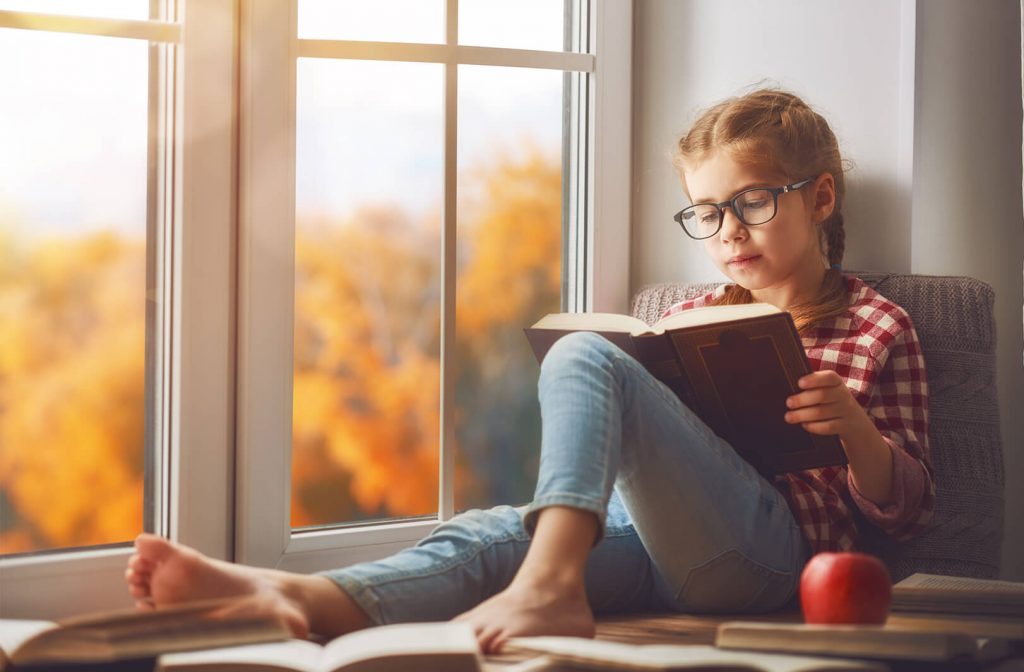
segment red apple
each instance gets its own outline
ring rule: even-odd
[[[886,566],[875,556],[855,552],[823,552],[812,557],[803,570],[800,582],[800,599],[805,621],[809,623],[832,624],[884,624],[888,615],[891,599],[891,580]]]

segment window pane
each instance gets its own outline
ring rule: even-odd
[[[0,554],[128,541],[143,529],[146,309],[147,94],[148,45],[140,41],[0,29],[0,63],[18,63],[17,67],[0,67],[0,89],[5,95],[0,116],[0,282],[0,521]]]
[[[67,15],[138,20],[146,20],[150,18],[150,0],[0,0],[0,10],[8,10]]]
[[[298,11],[298,37],[302,39],[313,39],[437,43],[444,42],[444,0],[375,0],[371,3],[364,0],[299,0]]]
[[[562,73],[530,69],[459,66],[459,183],[456,386],[457,471],[455,500],[457,509],[529,502],[533,495],[539,451],[540,422],[535,390],[539,368],[521,329],[547,313],[560,310],[562,207]]]
[[[571,0],[459,0],[459,43],[466,45],[552,51],[566,51],[564,33],[566,9]]]
[[[292,523],[295,527],[437,513],[439,449],[440,233],[443,65],[299,59],[297,75],[297,188],[294,393],[293,408]]]

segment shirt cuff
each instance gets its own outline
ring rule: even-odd
[[[925,475],[919,462],[887,437],[882,436],[891,451],[893,471],[890,497],[891,503],[883,508],[862,494],[858,489],[852,476],[848,479],[849,491],[855,503],[868,519],[883,529],[894,529],[917,515],[916,508],[923,495]],[[908,503],[915,507],[913,511],[908,510]]]

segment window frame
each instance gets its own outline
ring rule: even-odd
[[[213,4],[199,0],[167,0],[160,5],[162,20],[134,21],[0,11],[0,27],[145,40],[165,47],[155,69],[162,74],[157,97],[150,100],[150,113],[161,132],[149,142],[160,149],[150,170],[149,214],[161,222],[148,224],[147,245],[155,250],[147,264],[149,277],[158,279],[159,295],[146,311],[153,328],[146,336],[162,342],[154,357],[147,356],[147,375],[154,374],[155,381],[147,381],[147,451],[153,452],[151,503],[142,526],[193,546],[213,557],[230,559],[233,522],[234,330],[235,156],[236,0]],[[94,610],[132,606],[123,580],[130,544],[0,557],[0,617],[54,619]]]
[[[571,92],[579,106],[570,112],[571,140],[566,150],[570,172],[566,194],[567,227],[568,309],[625,311],[628,307],[629,219],[629,177],[631,146],[632,2],[599,0],[584,4],[592,14],[584,17],[581,54],[457,45],[457,0],[446,1],[446,39],[443,45],[296,39],[297,4],[260,0],[242,0],[241,100],[237,472],[235,560],[246,564],[307,572],[383,557],[412,544],[454,514],[454,471],[452,405],[452,383],[442,353],[441,466],[438,516],[294,533],[290,525],[292,404],[295,202],[295,72],[298,57],[332,57],[440,63],[445,67],[444,205],[443,209],[442,352],[454,352],[454,321],[457,89],[458,64],[473,64],[536,67],[588,73]]]
[[[291,316],[293,285],[269,283],[260,250],[279,242],[265,220],[276,215],[289,223],[283,258],[270,257],[269,266],[290,279],[294,262],[294,160],[271,169],[265,161],[284,151],[294,157],[294,78],[272,62],[275,54],[292,64],[294,40],[260,41],[270,34],[276,0],[152,0],[165,3],[164,21],[139,21],[61,16],[0,10],[0,26],[146,40],[166,46],[156,124],[167,130],[158,164],[151,169],[152,215],[162,217],[153,272],[162,284],[162,294],[150,317],[164,342],[150,364],[161,383],[152,393],[151,448],[154,452],[153,493],[152,530],[217,558],[305,572],[380,557],[412,544],[438,524],[434,519],[292,535],[289,523],[291,371],[291,319],[283,334],[258,331],[259,302],[268,301]],[[587,109],[576,121],[586,145],[573,147],[571,161],[586,159],[586,169],[567,191],[566,208],[582,226],[569,228],[568,257],[580,282],[570,283],[568,309],[624,311],[628,308],[631,132],[632,0],[593,0],[588,30],[590,53],[560,55],[593,60],[587,85],[575,93]],[[120,545],[0,558],[0,617],[54,619],[96,610],[131,606],[122,578],[131,546]],[[256,76],[292,77],[280,104],[257,108],[251,89]],[[483,63],[500,50],[527,66],[538,54],[522,50],[458,47]],[[454,498],[450,482],[442,480],[441,517],[451,517]],[[270,169],[284,172],[275,178],[286,190],[254,188]],[[289,139],[260,134],[284,121],[290,124]],[[287,409],[286,422],[266,423],[267,409]],[[286,353],[273,368],[258,359],[262,352]],[[446,196],[447,211],[454,214],[454,188]],[[455,100],[455,78],[447,78],[448,97]],[[455,180],[454,162],[449,162],[446,179]],[[448,254],[454,256],[454,236],[447,237]],[[264,383],[286,380],[279,390]],[[289,9],[288,24],[294,26],[294,9]],[[444,456],[451,474],[452,455]]]

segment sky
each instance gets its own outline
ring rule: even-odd
[[[0,227],[12,225],[25,238],[109,228],[130,236],[145,236],[148,45],[137,40],[0,29]],[[298,215],[313,213],[343,216],[368,203],[395,203],[415,215],[437,209],[441,201],[443,97],[443,65],[433,64],[298,59],[297,68],[297,147],[296,195]],[[558,155],[561,141],[562,73],[530,69],[461,66],[459,75],[460,167],[482,167],[499,152],[519,152],[527,143]],[[299,0],[298,34],[301,39],[369,39],[438,42],[443,38],[443,0]],[[533,49],[559,49],[562,31],[562,0],[520,0],[498,4],[492,0],[460,0],[460,43]],[[126,19],[146,19],[149,0],[0,0],[0,9],[63,13]]]

